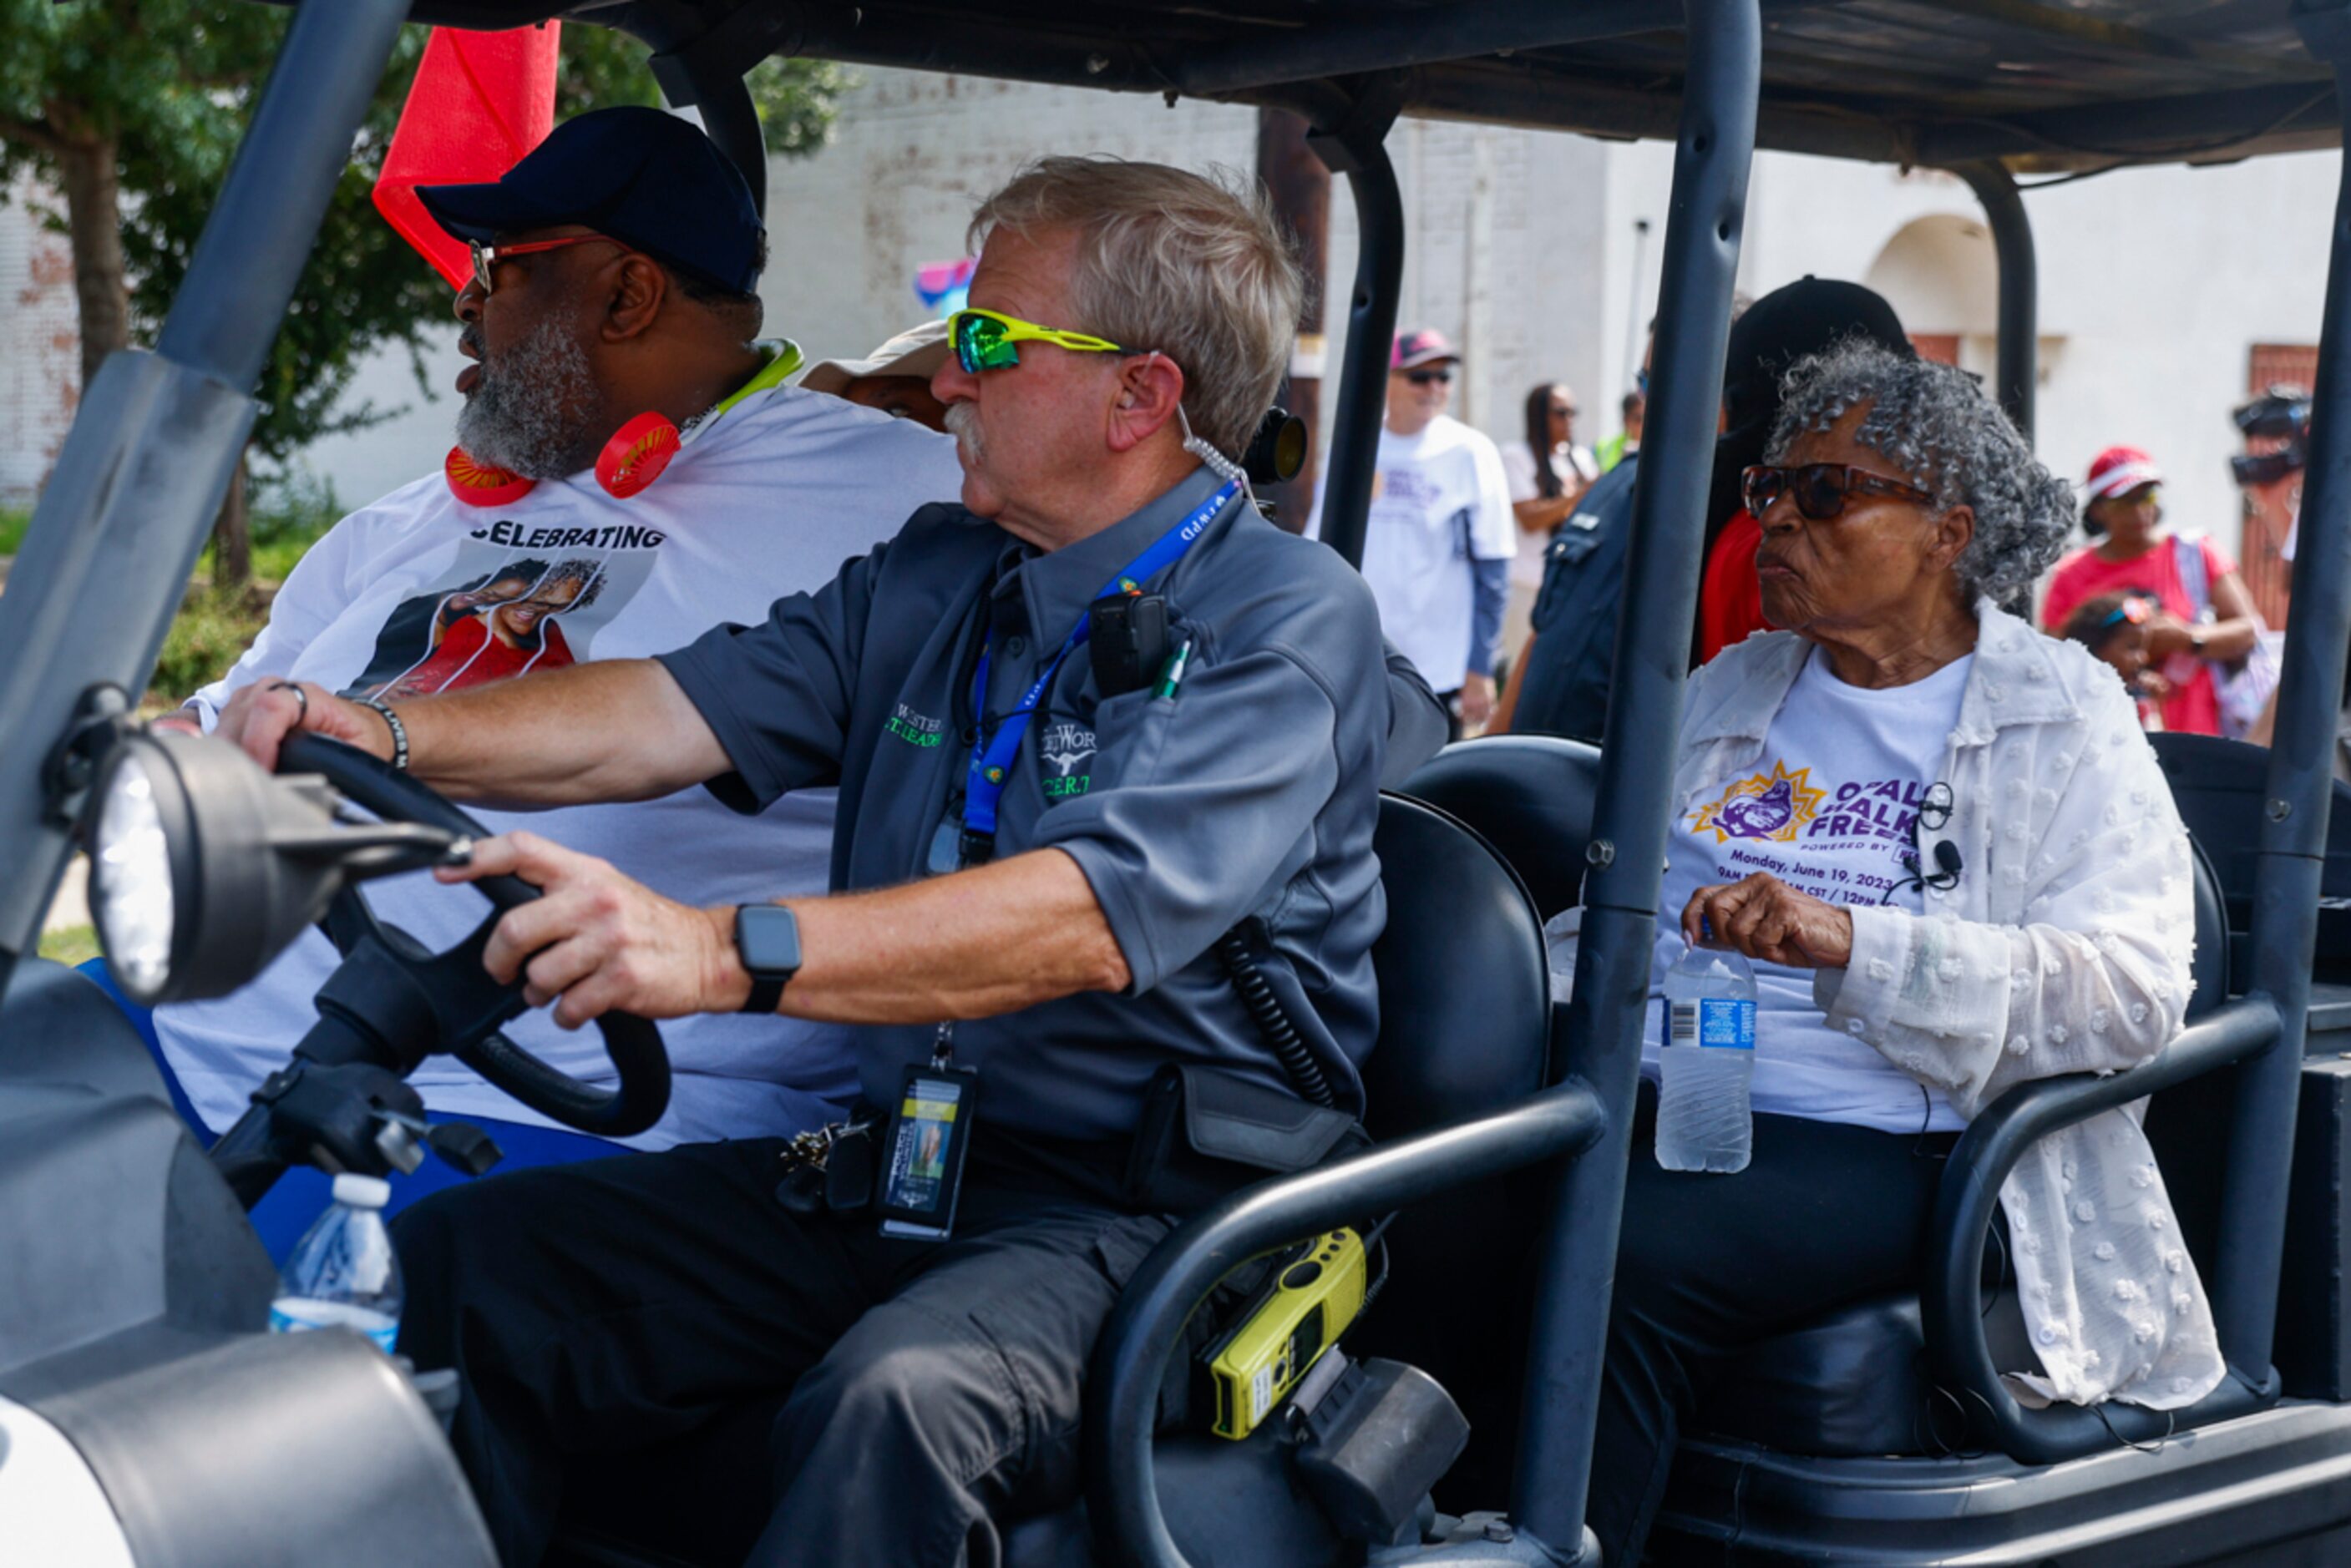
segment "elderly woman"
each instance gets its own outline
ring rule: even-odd
[[[1634,1135],[1589,1515],[1611,1563],[1638,1562],[1682,1426],[1746,1345],[1848,1303],[1916,1284],[1944,1158],[1967,1121],[2011,1085],[2049,1075],[2123,1070],[2155,1057],[2179,1028],[2190,987],[2191,870],[2186,836],[2128,696],[2110,668],[2001,611],[2056,556],[2071,522],[2071,497],[1965,374],[1851,340],[1794,368],[1762,466],[1746,471],[1746,502],[1763,529],[1756,562],[1771,632],[1736,645],[1694,676],[1680,734],[1674,825],[1655,974],[1701,936],[1747,954],[1758,982],[1751,1163],[1736,1175],[1671,1173],[1654,1158],[1655,1092],[1645,1083]],[[2211,1317],[2137,1118],[2114,1111],[2043,1140],[2001,1191],[2037,1369],[2016,1369],[2038,1397],[2181,1407],[2210,1390],[2223,1373]]]

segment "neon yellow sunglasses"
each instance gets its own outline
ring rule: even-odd
[[[1048,343],[1074,352],[1128,352],[1121,346],[1095,336],[1052,328],[988,310],[967,308],[953,312],[946,319],[948,336],[961,369],[970,375],[1019,364],[1018,344],[1031,341]]]

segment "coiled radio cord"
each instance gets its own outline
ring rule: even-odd
[[[1311,1103],[1326,1107],[1336,1106],[1334,1096],[1305,1042],[1298,1034],[1254,957],[1250,928],[1263,929],[1254,918],[1240,922],[1219,938],[1214,950],[1232,981],[1243,1004],[1300,1094]]]

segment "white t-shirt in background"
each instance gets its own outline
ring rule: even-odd
[[[1517,552],[1516,529],[1499,455],[1490,439],[1442,413],[1415,436],[1400,436],[1382,426],[1373,497],[1368,509],[1362,575],[1374,591],[1386,637],[1413,661],[1435,692],[1458,691],[1467,675],[1473,629],[1473,560],[1511,560]],[[1318,504],[1307,527],[1308,536],[1320,537],[1320,497],[1325,487],[1318,486]]]
[[[777,597],[824,586],[848,558],[893,535],[919,506],[958,495],[962,472],[949,438],[831,396],[783,387],[752,394],[695,436],[652,486],[627,501],[606,494],[589,473],[541,484],[514,504],[479,509],[459,504],[435,473],[344,518],[305,555],[274,603],[268,626],[228,676],[194,699],[207,730],[232,690],[266,677],[312,680],[338,691],[406,695],[462,688],[590,659],[650,656],[681,647],[720,621],[758,622]],[[600,857],[665,896],[698,905],[753,902],[828,888],[834,791],[798,791],[757,817],[739,816],[696,786],[654,801],[517,813],[475,812],[493,833],[522,828]],[[804,1128],[857,1089],[846,1028],[787,1018],[703,1015],[662,1023],[674,1073],[671,1107],[655,1128],[629,1141],[645,1147]],[[160,1008],[157,1033],[198,1114],[216,1131],[226,1128],[315,1020],[314,993],[340,960],[316,931],[306,933],[258,979],[229,998]],[[376,913],[439,950],[455,945],[490,911],[470,888],[437,886],[423,873],[365,885]],[[434,1111],[543,1122],[449,1057],[433,1057],[410,1080]],[[564,1032],[540,1009],[513,1020],[504,1032],[553,1066],[592,1083],[614,1081],[597,1031]],[[616,711],[597,722],[625,726],[631,715]]]
[[[1923,910],[1924,897],[1900,861],[1911,849],[1911,823],[1927,789],[1938,779],[1974,655],[1964,656],[1917,682],[1887,689],[1859,689],[1836,679],[1816,648],[1771,723],[1754,772],[1687,805],[1670,835],[1644,1048],[1644,1075],[1657,1079],[1664,972],[1681,954],[1680,914],[1699,886],[1734,883],[1760,870],[1830,902]],[[1813,971],[1755,962],[1758,1006],[1751,1110],[1894,1131],[1954,1131],[1964,1126],[1941,1092],[1924,1088],[1862,1041],[1830,1028],[1813,997]]]
[[[1509,500],[1514,504],[1540,498],[1536,462],[1528,442],[1520,438],[1501,443],[1499,451],[1504,466]],[[1538,588],[1543,577],[1544,555],[1553,531],[1530,532],[1516,525],[1517,550],[1510,576],[1513,583]],[[1594,456],[1587,448],[1571,445],[1555,446],[1550,457],[1563,483],[1563,493],[1574,489],[1577,482],[1585,486],[1598,478],[1601,471]]]

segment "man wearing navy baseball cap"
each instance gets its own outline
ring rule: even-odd
[[[496,183],[423,188],[425,208],[450,234],[475,245],[475,278],[458,295],[465,400],[447,471],[429,474],[345,518],[306,557],[275,600],[271,619],[225,680],[193,695],[181,722],[211,729],[236,688],[290,681],[388,705],[691,640],[714,624],[759,621],[775,599],[823,584],[844,557],[864,554],[925,504],[957,494],[963,477],[948,438],[839,399],[785,386],[800,351],[785,340],[758,341],[765,240],[751,192],[738,171],[693,123],[650,108],[587,112],[560,127]],[[828,882],[833,795],[804,793],[758,818],[739,817],[703,793],[516,817],[698,902],[820,891]],[[666,1031],[675,1072],[671,1112],[638,1146],[785,1134],[822,1124],[856,1085],[839,1024],[706,1017]],[[159,1045],[193,1121],[222,1129],[313,1018],[315,993],[338,960],[321,938],[308,939],[234,998],[162,1009]],[[465,1068],[436,1058],[413,1080],[434,1114],[486,1124],[507,1152],[507,1166],[559,1162],[615,1147],[540,1123]],[[380,885],[383,915],[437,948],[450,947],[479,914],[431,887]],[[256,1215],[280,1253],[325,1201],[325,1179],[310,1172],[279,1187]],[[568,1072],[609,1076],[600,1051],[541,1012],[509,1029]],[[619,441],[626,483],[607,483],[599,462],[620,435],[650,423],[670,461],[649,483],[638,438]],[[395,1209],[433,1187],[443,1166],[395,1179]]]
[[[694,124],[653,108],[625,107],[590,112],[564,123],[496,183],[418,187],[418,199],[447,233],[472,244],[475,276],[457,298],[462,349],[481,363],[460,377],[459,445],[475,462],[534,480],[560,478],[589,466],[622,422],[653,409],[681,427],[760,371],[756,340],[764,315],[755,289],[766,259],[766,236],[743,175]]]

